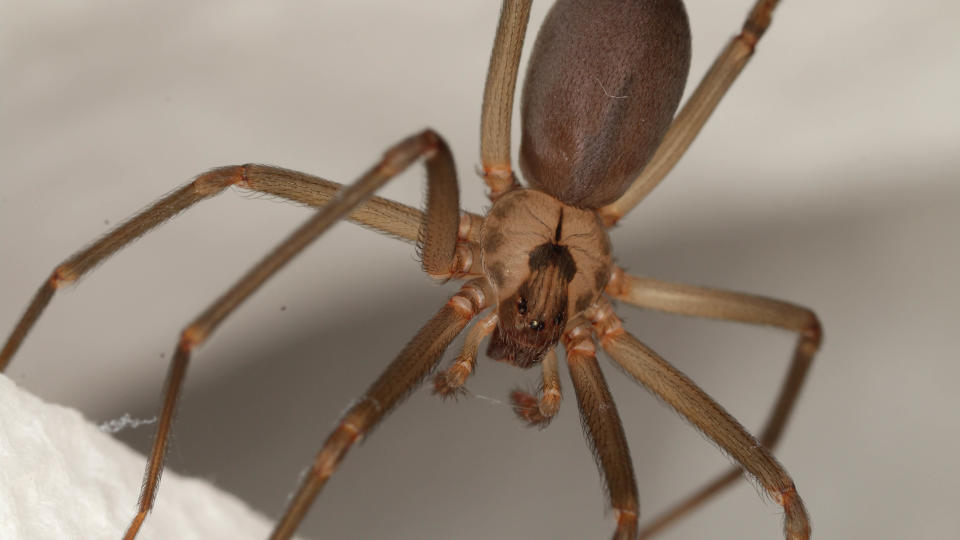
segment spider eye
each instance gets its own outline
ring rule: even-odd
[[[517,309],[520,314],[525,314],[527,311],[527,304],[525,299],[521,297],[518,301],[517,305]]]
[[[563,321],[563,313],[559,313],[555,318],[555,323],[556,325],[560,325]]]
[[[541,331],[544,327],[544,325],[543,321],[538,320],[534,320],[529,323],[529,327],[533,330],[537,332]]]

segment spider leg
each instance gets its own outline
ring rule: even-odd
[[[481,155],[484,178],[490,190],[489,195],[492,201],[516,185],[517,181],[512,169],[510,157],[511,147],[511,121],[518,68],[532,0],[504,0],[502,7],[486,80],[481,117]]]
[[[822,339],[821,325],[815,313],[806,308],[789,303],[764,297],[626,275],[621,268],[615,268],[606,292],[614,297],[638,306],[671,313],[774,326],[797,332],[799,336],[786,377],[779,392],[777,400],[759,436],[760,443],[769,450],[773,450],[783,432]],[[667,511],[654,518],[641,532],[641,538],[650,537],[680,517],[694,509],[741,477],[742,468],[736,467],[719,476]]]
[[[605,224],[612,226],[643,200],[664,178],[684,154],[722,98],[739,75],[752,55],[758,42],[770,24],[772,12],[780,0],[757,0],[744,23],[741,31],[721,52],[695,90],[677,115],[654,154],[628,190],[616,201],[600,209],[599,213]]]
[[[586,436],[604,478],[609,500],[617,515],[617,526],[612,540],[635,540],[637,533],[639,507],[637,487],[631,459],[622,425],[613,400],[598,364],[589,326],[580,323],[563,336],[568,367],[576,395]]]
[[[59,264],[37,291],[0,351],[0,371],[4,370],[58,289],[71,284],[135,240],[198,202],[211,197],[232,186],[274,195],[314,207],[323,207],[341,191],[342,185],[314,176],[277,167],[250,164],[217,168],[201,175],[191,182],[175,190]],[[347,219],[383,233],[411,242],[418,241],[424,213],[417,209],[379,197],[371,197],[350,212]],[[478,242],[480,216],[464,212],[460,217],[458,239],[467,243],[458,243],[456,248],[458,259],[466,269],[456,274],[479,275],[479,256],[474,252],[463,253]]]
[[[512,392],[510,398],[515,412],[520,418],[531,426],[546,427],[557,413],[561,404],[562,398],[558,369],[558,360],[555,348],[547,353],[542,362],[542,379],[539,399],[525,391],[517,389]]]
[[[466,283],[431,320],[427,322],[356,404],[346,414],[325,442],[270,538],[278,540],[291,537],[317,495],[352,445],[368,432],[436,366],[450,342],[466,327],[470,320],[489,305],[493,293],[485,279],[481,278]]]
[[[41,286],[9,336],[0,354],[0,369],[4,369],[53,296],[57,289],[75,281],[109,256],[149,230],[203,199],[218,193],[230,185],[242,181],[242,175],[234,171],[223,169],[217,169],[201,176],[192,182],[173,191],[143,211],[58,265]]]
[[[456,207],[456,177],[449,174],[453,169],[450,151],[436,133],[428,130],[402,141],[387,151],[380,162],[354,183],[337,194],[335,198],[289,236],[257,264],[183,330],[170,365],[156,436],[147,465],[138,505],[138,510],[125,535],[125,539],[133,539],[153,504],[159,483],[176,406],[192,350],[206,341],[224,319],[274,274],[330,227],[345,216],[386,182],[400,173],[420,157],[426,157],[428,176],[428,216],[434,213],[439,200],[433,193],[443,184],[454,184],[453,190],[443,189],[448,199],[442,202],[448,215],[450,206]],[[441,229],[442,220],[424,220],[423,234],[424,267],[439,266],[439,255],[453,256],[459,218],[454,209],[451,228]],[[448,200],[453,193],[453,201]]]
[[[752,436],[727,412],[688,378],[623,329],[620,321],[613,312],[609,303],[604,303],[590,316],[602,348],[630,375],[673,408],[718,445],[746,471],[755,478],[772,499],[782,506],[785,512],[784,532],[787,540],[807,540],[810,536],[809,518],[791,477],[763,445]]]
[[[498,319],[497,311],[493,310],[486,316],[475,323],[468,332],[461,352],[448,369],[437,373],[434,379],[434,393],[440,395],[444,398],[454,396],[463,391],[462,386],[474,370],[478,354],[479,347],[483,339],[495,329]]]

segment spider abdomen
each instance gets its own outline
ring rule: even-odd
[[[484,271],[495,291],[499,321],[487,355],[523,367],[529,367],[536,364],[551,347],[555,346],[568,322],[598,299],[608,280],[612,261],[609,239],[595,212],[571,207],[542,192],[522,189],[509,192],[497,199],[486,218],[481,235],[481,249]]]
[[[560,0],[553,6],[538,35],[529,65],[522,98],[522,136],[519,165],[530,186],[546,192],[566,204],[582,208],[598,208],[619,198],[653,154],[670,123],[683,91],[690,62],[690,33],[686,13],[681,0]]]

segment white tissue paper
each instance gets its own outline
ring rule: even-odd
[[[0,375],[0,540],[68,539],[119,539],[134,515],[145,464],[144,458],[86,420],[75,410],[45,403],[19,387],[5,376]],[[138,535],[138,540],[162,539],[166,540],[267,538],[273,524],[233,495],[221,491],[206,481],[182,476],[165,469],[157,502]]]

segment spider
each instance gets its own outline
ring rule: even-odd
[[[776,1],[757,1],[739,33],[729,44],[674,120],[689,65],[689,29],[680,0],[645,0],[634,3],[558,1],[541,30],[532,56],[522,102],[523,132],[519,163],[528,187],[522,187],[510,161],[510,123],[515,82],[531,2],[505,0],[501,13],[485,89],[481,126],[483,175],[493,205],[485,217],[460,210],[453,158],[442,137],[428,129],[392,146],[378,163],[348,187],[301,173],[263,165],[224,166],[197,177],[59,265],[42,285],[0,352],[0,367],[5,367],[57,289],[74,281],[121,248],[179,212],[234,185],[322,208],[183,330],[173,354],[156,439],[147,468],[139,509],[125,536],[133,538],[149,512],[158,487],[175,407],[191,354],[261,284],[336,221],[347,218],[381,232],[417,243],[425,272],[436,279],[467,281],[416,335],[368,391],[347,411],[318,454],[272,537],[289,538],[346,452],[437,367],[449,343],[467,328],[464,347],[458,357],[432,379],[435,393],[455,397],[473,370],[483,340],[490,337],[487,355],[524,369],[540,365],[543,383],[537,395],[516,390],[510,397],[518,417],[531,425],[546,426],[558,411],[561,397],[556,348],[564,349],[587,438],[606,482],[608,499],[616,514],[615,539],[649,536],[733,482],[745,470],[784,509],[786,538],[809,538],[809,520],[792,480],[768,450],[776,445],[822,337],[819,323],[812,311],[786,302],[629,275],[614,264],[607,232],[648,194],[677,162],[746,63],[769,24]],[[759,439],[753,437],[690,380],[623,329],[610,300],[668,312],[778,326],[800,335],[782,392]],[[636,483],[621,422],[595,357],[598,345],[622,368],[709,437],[740,464],[640,530]],[[425,213],[372,195],[381,186],[420,158],[426,162],[428,183]]]

